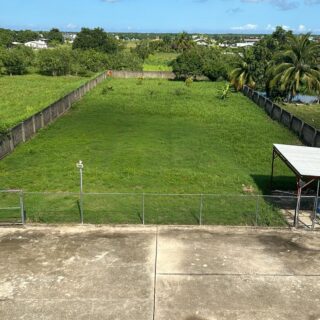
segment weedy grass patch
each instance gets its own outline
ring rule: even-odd
[[[6,76],[0,77],[0,130],[11,127],[22,121],[75,89],[89,80],[88,78],[69,76],[53,77],[30,74],[31,75],[15,76]]]

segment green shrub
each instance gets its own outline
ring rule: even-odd
[[[188,77],[185,81],[186,86],[189,87],[191,86],[193,82],[193,78],[192,77]]]
[[[72,53],[70,49],[63,47],[53,48],[55,49],[46,50],[42,50],[38,52],[37,61],[38,66],[41,74],[48,75],[57,76],[70,74],[72,69]]]
[[[125,70],[138,71],[142,71],[143,69],[143,60],[136,55],[135,53],[129,52],[119,52],[119,53],[111,55],[109,55],[110,63],[110,69],[117,70]]]
[[[27,68],[33,63],[34,57],[34,55],[33,50],[24,46],[19,46],[14,48],[6,50],[7,51],[2,54],[2,63],[4,70],[2,71],[8,73],[6,74],[15,75],[21,75],[27,73]]]

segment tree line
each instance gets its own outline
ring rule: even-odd
[[[37,72],[41,74],[56,76],[69,74],[74,75],[88,76],[92,74],[106,69],[129,70],[142,70],[143,66],[143,61],[136,52],[124,50],[123,44],[118,40],[100,28],[91,29],[83,28],[78,34],[72,45],[64,44],[63,35],[58,29],[52,29],[49,33],[42,35],[49,41],[49,49],[41,50],[34,50],[21,44],[13,45],[12,39],[17,40],[16,32],[0,31],[0,74],[17,75],[21,75],[30,72]],[[39,39],[39,34],[32,32],[22,41]],[[12,38],[7,34],[11,34]],[[14,39],[13,34],[16,36]]]
[[[293,35],[292,31],[287,31],[279,26],[276,31],[270,36],[266,37],[252,48],[244,50],[241,55],[236,67],[230,74],[231,82],[238,91],[245,85],[264,92],[269,98],[290,102],[299,94],[303,94],[312,95],[320,97],[320,43],[313,40],[310,33],[298,35]]]
[[[203,75],[212,80],[229,80],[236,90],[240,90],[246,85],[261,92],[265,92],[267,96],[273,99],[291,102],[296,95],[301,94],[313,95],[320,98],[320,42],[315,40],[310,33],[298,35],[295,35],[290,31],[285,30],[281,27],[277,27],[275,31],[270,35],[265,35],[261,40],[251,47],[240,49],[225,50],[215,47],[213,48],[189,46],[185,45],[185,49],[172,64],[173,70],[179,78],[195,77]]]
[[[0,29],[0,74],[24,74],[31,71],[54,76],[71,74],[76,75],[89,75],[106,69],[129,70],[139,71],[143,69],[143,62],[152,54],[158,52],[174,52],[179,54],[171,64],[174,73],[179,79],[194,78],[200,76],[207,76],[211,81],[224,80],[229,80],[237,90],[241,90],[243,86],[247,85],[257,90],[265,92],[270,98],[291,101],[299,93],[315,95],[320,96],[320,43],[312,38],[310,34],[295,35],[290,31],[285,30],[278,26],[272,34],[263,36],[261,40],[251,47],[243,49],[228,49],[217,46],[199,46],[193,40],[191,35],[185,32],[178,34],[162,34],[156,39],[148,39],[145,34],[134,49],[125,48],[124,41],[106,32],[102,28],[89,29],[83,27],[71,45],[64,44],[63,34],[56,28],[42,34],[48,41],[50,49],[35,51],[22,45],[13,46],[12,42],[22,42],[39,39],[39,33],[30,30],[14,31]]]

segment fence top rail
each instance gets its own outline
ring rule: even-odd
[[[118,192],[83,192],[82,195],[113,196],[111,195],[118,196],[162,196],[173,197],[177,196],[182,197],[199,197],[203,196],[212,197],[227,197],[250,198],[264,198],[295,199],[298,197],[295,195],[273,195],[251,194],[225,194],[203,193],[155,193],[141,192],[137,193],[131,192],[122,192],[124,193]],[[31,192],[20,190],[0,190],[0,193],[22,193],[26,195],[42,195],[40,194],[47,195],[71,195],[78,196],[80,192]],[[312,199],[316,197],[311,195],[310,195],[306,195],[301,197],[305,199],[309,198]]]
[[[0,193],[20,193],[24,191],[20,189],[14,190],[15,189],[11,190],[0,190]]]

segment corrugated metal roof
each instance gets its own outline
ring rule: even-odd
[[[274,147],[278,152],[295,170],[300,176],[309,177],[313,177],[317,178],[320,177],[320,148],[309,147],[301,146],[274,144]]]

